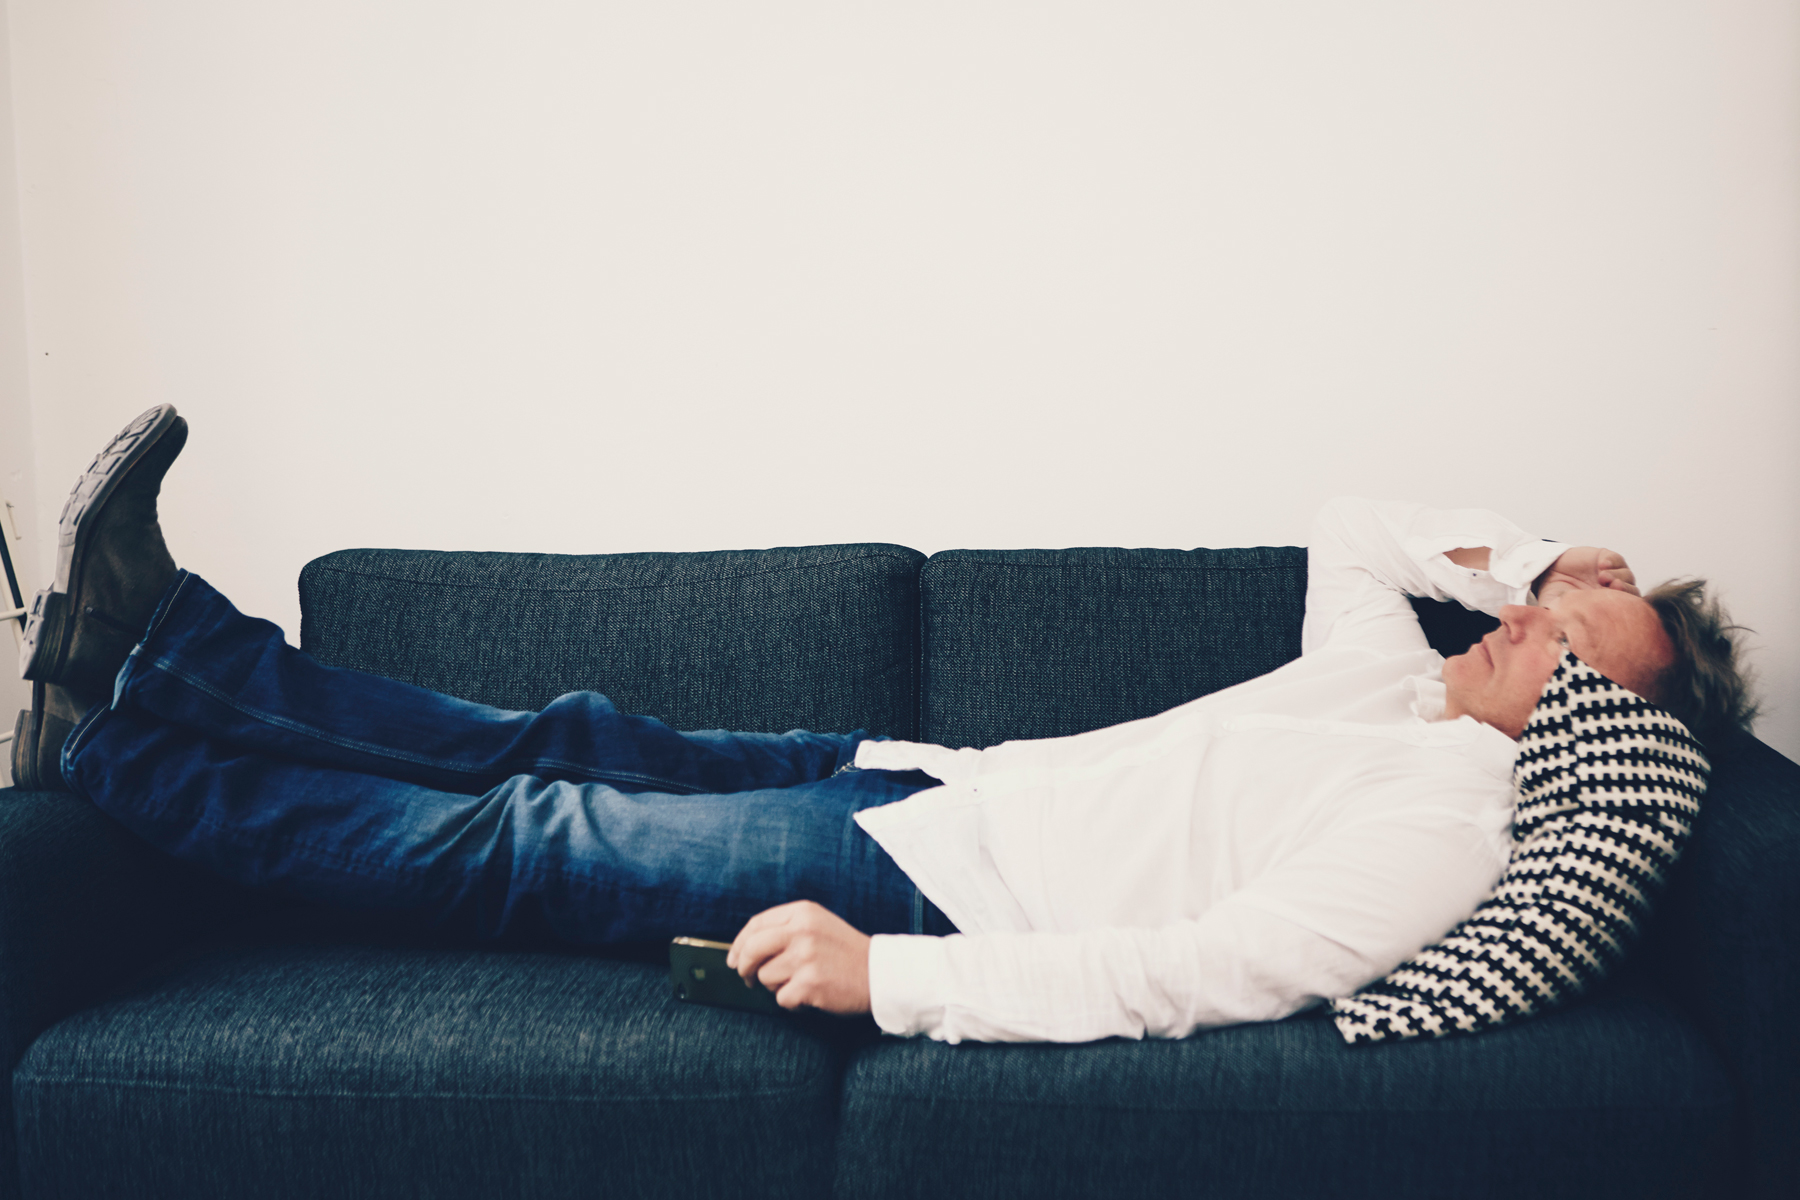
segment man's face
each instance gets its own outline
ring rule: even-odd
[[[1548,607],[1507,606],[1500,611],[1501,626],[1465,652],[1446,661],[1443,673],[1447,691],[1446,718],[1469,715],[1518,738],[1562,655],[1564,638],[1570,651],[1600,673],[1634,692],[1652,699],[1654,680],[1673,660],[1673,650],[1656,612],[1645,599],[1620,590],[1593,589],[1564,592]]]

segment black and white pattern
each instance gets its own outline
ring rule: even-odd
[[[1469,919],[1378,981],[1331,1004],[1340,1034],[1352,1043],[1477,1031],[1553,1007],[1586,991],[1620,961],[1664,876],[1690,835],[1710,768],[1689,730],[1680,721],[1565,652],[1523,732],[1513,778],[1518,792],[1512,857],[1494,890]]]

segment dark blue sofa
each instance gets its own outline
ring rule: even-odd
[[[1594,1197],[1792,1196],[1800,1166],[1800,767],[1747,737],[1721,747],[1702,825],[1643,948],[1623,975],[1569,1009],[1476,1037],[1351,1049],[1320,1013],[1166,1042],[960,1047],[879,1037],[868,1021],[768,1017],[687,1006],[671,998],[662,947],[624,947],[605,957],[528,945],[470,949],[400,920],[301,908],[241,892],[162,859],[70,794],[0,792],[0,1041],[12,1078],[0,1192],[35,1197],[878,1197]],[[346,551],[314,561],[301,574],[302,644],[318,657],[511,708],[534,708],[565,691],[590,687],[681,728],[854,728],[963,746],[1076,732],[1150,714],[1273,668],[1298,653],[1306,554],[1300,548],[917,552],[885,544],[741,552],[583,556]],[[1455,652],[1480,630],[1473,613],[1420,606],[1439,648]]]

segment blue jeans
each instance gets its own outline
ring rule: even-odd
[[[70,786],[153,845],[233,880],[331,906],[414,911],[479,940],[544,937],[589,946],[691,935],[729,939],[751,915],[787,900],[814,899],[867,933],[943,932],[911,882],[851,816],[936,783],[922,774],[858,770],[850,765],[864,734],[675,732],[652,718],[623,715],[597,693],[570,693],[538,713],[499,710],[364,673],[324,666],[286,644],[276,625],[245,616],[198,576],[180,575],[117,679],[113,703],[90,713],[64,746],[62,771]]]

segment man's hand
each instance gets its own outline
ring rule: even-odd
[[[753,978],[774,993],[780,1006],[791,1009],[804,1005],[843,1015],[869,1013],[870,1004],[868,960],[871,939],[828,910],[811,901],[796,901],[767,910],[753,917],[736,936],[726,962],[749,983]]]
[[[1579,546],[1566,551],[1534,582],[1533,588],[1539,606],[1550,606],[1564,593],[1574,590],[1606,589],[1624,591],[1636,596],[1641,593],[1635,583],[1635,576],[1623,557],[1615,551],[1593,546]]]

